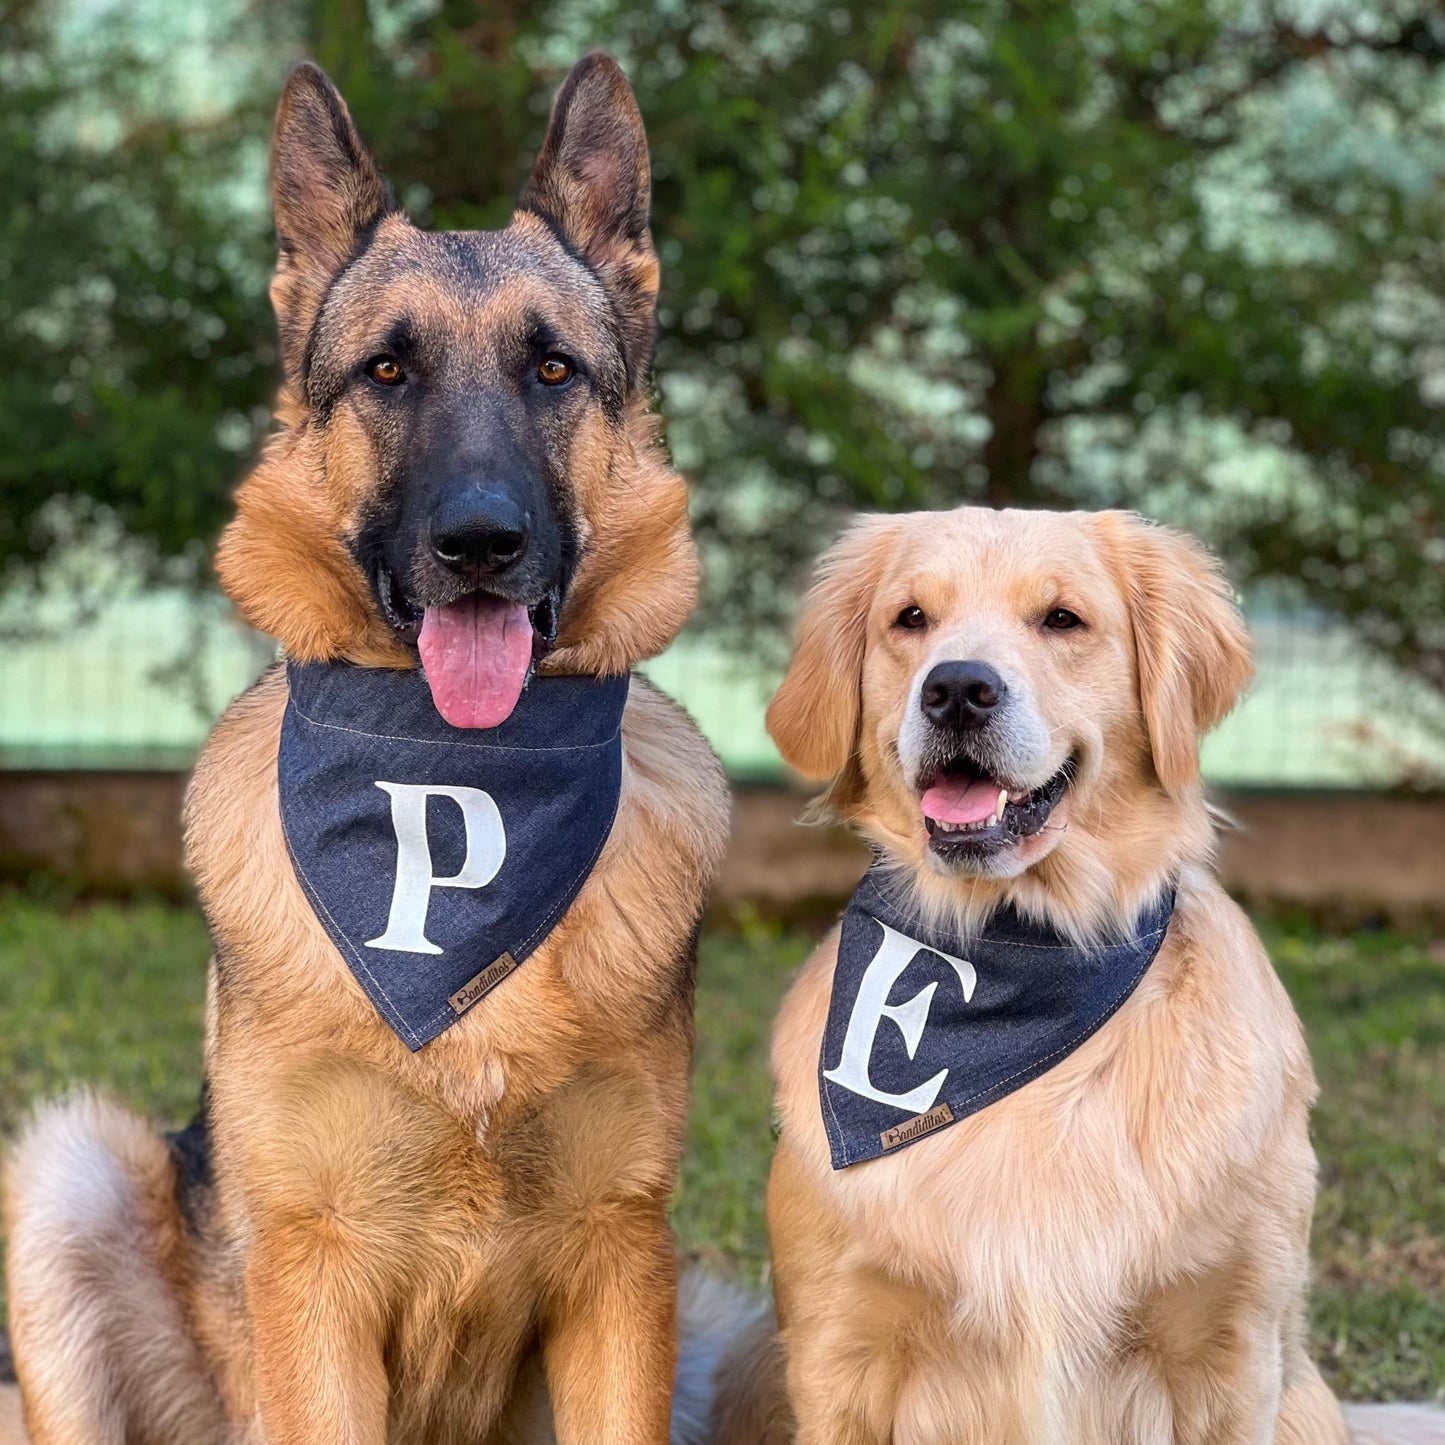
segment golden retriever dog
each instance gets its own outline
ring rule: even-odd
[[[798,773],[827,782],[826,811],[858,827],[877,851],[870,877],[918,927],[870,996],[880,945],[855,996],[845,984],[837,929],[818,948],[785,1000],[773,1039],[780,1138],[767,1196],[779,1325],[799,1445],[1333,1445],[1350,1437],[1342,1412],[1304,1351],[1308,1240],[1316,1177],[1307,1119],[1316,1088],[1299,1021],[1252,928],[1211,873],[1212,823],[1199,780],[1198,740],[1229,712],[1252,673],[1247,634],[1219,568],[1190,538],[1125,514],[963,510],[860,519],[822,559],[802,613],[795,654],[767,715],[772,738]],[[1010,1028],[1035,1026],[1071,969],[1083,977],[1116,948],[1133,960],[1094,1012],[974,1097],[944,1078],[969,1075]],[[825,1119],[841,1077],[873,1125],[845,1140],[842,1168]],[[1054,953],[987,951],[984,941],[1002,916],[1018,938],[1053,940]],[[1409,1410],[1372,1417],[1382,1439],[1424,1438],[1429,1420]],[[933,1038],[945,1013],[958,1020],[976,1057]],[[1123,947],[1143,918],[1163,919],[1144,950]],[[848,1022],[841,1058],[829,1027],[830,1006]],[[1001,1009],[996,1025],[969,1025],[971,1011]],[[880,1084],[878,1059],[891,1047],[894,1071]]]
[[[188,855],[213,939],[201,1115],[173,1138],[91,1096],[43,1109],[15,1144],[8,1166],[10,1321],[26,1420],[35,1445],[380,1445],[384,1442],[663,1445],[668,1442],[678,1347],[676,1257],[667,1217],[685,1127],[697,924],[728,833],[728,803],[719,764],[686,714],[628,671],[669,643],[692,607],[697,571],[682,480],[668,466],[647,407],[658,268],[648,232],[649,156],[633,95],[614,61],[592,55],[563,84],[532,176],[510,226],[498,233],[423,233],[404,217],[361,143],[341,98],[315,66],[298,67],[281,98],[273,149],[273,196],[281,251],[272,288],[285,363],[277,432],[247,482],[219,553],[219,577],[244,616],[280,640],[287,658],[230,708],[199,757],[186,808]],[[332,867],[304,809],[284,827],[277,769],[286,730],[314,724],[323,763],[349,729],[308,714],[295,689],[313,677],[436,710],[450,750],[488,747],[488,730],[528,721],[514,754],[534,770],[567,719],[558,698],[613,697],[620,717],[620,780],[576,896],[517,953],[483,954],[426,1029],[386,1016],[363,982],[391,956],[403,982],[437,956],[435,913],[485,896],[502,851],[500,814],[470,787],[424,789],[421,842],[447,797],[464,806],[467,857],[423,875],[419,917],[403,892],[402,784],[390,782],[396,877],[342,868],[338,889],[361,912],[392,896],[388,930],[343,955],[323,893],[302,884],[300,859]],[[675,1439],[700,1439],[719,1342],[748,1310],[696,1281],[688,1285]],[[382,703],[380,766],[390,767],[411,723]],[[536,817],[570,801],[542,772],[531,799]],[[558,829],[533,854],[542,868],[570,839]]]

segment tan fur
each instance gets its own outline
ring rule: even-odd
[[[1036,1081],[899,1155],[833,1172],[817,1099],[818,1059],[836,957],[836,933],[818,950],[787,997],[775,1030],[773,1057],[782,1134],[767,1197],[778,1308],[800,1445],[1143,1445],[1345,1440],[1344,1420],[1302,1348],[1314,1167],[1306,1121],[1315,1086],[1299,1023],[1255,935],[1209,872],[1210,826],[1197,780],[1197,735],[1228,709],[1250,672],[1243,628],[1214,567],[1190,540],[1126,516],[964,511],[860,522],[825,560],[803,618],[798,655],[768,717],[783,754],[809,772],[854,773],[845,798],[849,816],[883,849],[934,914],[975,921],[1004,899],[1078,937],[1120,928],[1169,875],[1178,878],[1178,905],[1165,947],[1133,997],[1093,1038]],[[1064,756],[1077,749],[1082,767],[1048,837],[1026,840],[1029,866],[1017,879],[952,878],[929,863],[917,797],[900,771],[895,741],[911,677],[938,657],[1002,658],[1028,682]],[[1047,635],[1038,620],[1059,605],[1085,616],[1086,632]],[[903,632],[891,623],[910,604],[928,613],[927,632]]]
[[[87,1099],[40,1114],[14,1155],[8,1188],[14,1345],[36,1445],[243,1440],[274,1445],[559,1441],[564,1445],[663,1445],[667,1440],[677,1345],[675,1252],[666,1217],[682,1145],[692,1033],[692,949],[702,904],[727,838],[727,795],[718,762],[682,710],[634,678],[623,721],[623,788],[611,837],[574,904],[521,970],[423,1050],[409,1054],[368,1002],[300,892],[281,833],[276,748],[288,689],[277,669],[231,707],[200,754],[186,807],[187,852],[215,943],[206,1042],[214,1181],[179,1212],[176,1170],[163,1142],[132,1117]],[[345,400],[322,422],[308,410],[300,348],[329,286],[327,325],[362,327],[395,286],[412,315],[443,326],[486,367],[493,337],[570,306],[557,274],[596,287],[537,214],[518,212],[506,240],[538,260],[476,303],[433,242],[396,214],[369,161],[342,187],[316,171],[313,146],[364,159],[344,107],[317,72],[301,70],[278,114],[275,197],[282,252],[274,288],[287,363],[278,435],[244,486],[217,560],[222,583],[250,621],[279,638],[291,656],[399,668],[416,662],[379,615],[350,546],[377,483],[366,426]],[[639,385],[616,417],[589,406],[567,436],[567,483],[582,551],[550,669],[601,674],[623,672],[670,641],[692,606],[697,571],[682,480],[666,464]],[[627,143],[642,144],[629,91],[612,61],[593,57],[565,89],[594,129],[620,108]],[[346,293],[347,240],[364,224],[382,295]],[[629,269],[627,301],[651,308],[657,270]],[[608,265],[651,248],[643,232],[612,239]],[[575,337],[589,313],[575,305],[565,319]]]

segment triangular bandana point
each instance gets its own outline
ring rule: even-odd
[[[1140,916],[1130,938],[1087,947],[1071,944],[1049,927],[1027,921],[1005,906],[969,939],[938,935],[897,899],[897,886],[884,867],[876,865],[864,877],[845,911],[819,1067],[820,1102],[834,1169],[841,1169],[907,1146],[987,1106],[1042,1075],[1091,1037],[1131,995],[1163,944],[1175,902],[1172,887]]]
[[[290,695],[282,724],[278,771],[282,825],[295,872],[316,916],[380,1015],[413,1051],[441,1033],[515,971],[547,936],[584,885],[610,833],[621,789],[621,724],[629,678],[543,677],[534,679],[505,723],[486,730],[455,729],[438,715],[422,673],[292,662],[286,667]]]

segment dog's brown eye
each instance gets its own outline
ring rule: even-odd
[[[1082,626],[1082,619],[1072,612],[1063,608],[1054,608],[1043,619],[1043,626],[1048,630],[1061,631],[1071,630]]]
[[[538,379],[544,384],[550,386],[558,386],[567,382],[573,375],[573,366],[565,357],[552,353],[544,358],[538,368]]]
[[[395,386],[403,380],[403,372],[398,362],[390,356],[379,356],[368,363],[367,372],[372,380],[384,386]]]
[[[922,609],[916,606],[910,606],[903,609],[895,620],[895,625],[906,630],[918,630],[927,626],[927,618]]]

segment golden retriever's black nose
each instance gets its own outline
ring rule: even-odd
[[[922,685],[920,700],[923,712],[934,725],[941,728],[976,729],[987,723],[1007,692],[1006,684],[996,670],[981,660],[940,662],[929,672]]]
[[[430,525],[430,538],[435,557],[451,570],[463,576],[495,575],[516,564],[526,551],[529,540],[528,517],[518,502],[504,493],[472,487],[453,487],[443,496],[433,512]]]

